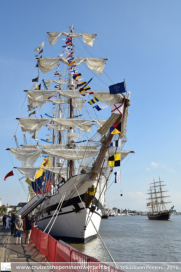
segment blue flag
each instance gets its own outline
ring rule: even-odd
[[[115,177],[115,183],[121,183],[121,170],[118,171],[114,173]]]
[[[109,146],[110,147],[121,147],[121,139],[117,140],[116,140],[112,142]]]
[[[125,82],[120,82],[122,83],[119,83],[109,86],[110,94],[115,94],[122,93],[126,92],[126,89]]]

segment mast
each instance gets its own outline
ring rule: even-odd
[[[162,212],[164,212],[164,203],[163,205],[164,202],[163,201],[162,188],[160,177],[159,176],[160,189],[161,200],[162,208]]]
[[[71,160],[69,162],[70,171],[69,169],[69,177],[74,176],[74,162],[75,161]],[[70,118],[73,118],[73,100],[74,99],[70,98]],[[73,78],[71,73],[69,73],[69,89],[72,90],[74,89],[71,87],[71,83],[73,83]],[[73,33],[73,25],[71,25],[70,28],[70,32]],[[73,132],[73,127],[70,127],[70,132]],[[73,45],[73,37],[72,39],[72,47]],[[74,55],[74,50],[73,52],[73,57]]]
[[[53,144],[55,144],[55,132],[53,128]],[[53,167],[55,167],[55,157],[53,157]],[[55,181],[55,175],[53,172],[53,177],[52,178],[54,184]],[[55,116],[54,112],[53,114],[53,118]],[[53,121],[53,123],[54,123],[54,122]]]
[[[152,192],[151,185],[150,187],[151,197],[151,202],[152,212],[154,215],[154,208],[153,203]]]
[[[154,182],[154,186],[155,200],[157,212],[158,214],[158,204],[157,195],[155,183],[155,179]]]
[[[60,130],[58,133],[58,144],[61,144],[62,142],[62,135]],[[61,104],[59,104],[58,114],[58,118],[62,118],[62,113]],[[62,166],[62,160],[61,158],[57,158],[57,166],[60,167]],[[59,184],[61,180],[61,176],[59,173],[58,178],[58,182]],[[59,74],[59,80],[61,80],[62,76],[63,75]],[[59,88],[61,91],[61,84],[59,84]],[[59,99],[61,99],[61,94],[59,94]]]

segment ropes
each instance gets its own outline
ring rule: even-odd
[[[100,234],[96,228],[91,218],[90,220],[96,232],[101,240],[101,241],[103,244],[106,250],[114,264],[117,269],[118,267],[113,258],[107,247],[104,242]],[[79,197],[79,198],[81,201],[86,212],[87,214],[87,212],[84,202],[82,200],[76,187],[74,183],[74,185],[75,189]]]
[[[46,227],[43,232],[45,232],[48,227],[52,221],[54,219],[54,220],[48,232],[48,234],[49,234],[55,222],[59,212],[60,212],[62,205],[66,195],[68,185],[67,183],[67,186],[66,186],[63,194],[55,211],[54,212],[54,213]],[[55,216],[55,220],[54,217],[54,215]]]

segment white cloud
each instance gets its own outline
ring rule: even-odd
[[[160,165],[159,164],[154,162],[151,162],[150,165],[156,168]]]
[[[167,168],[167,171],[170,173],[174,173],[175,171],[171,168]]]
[[[150,171],[150,169],[148,168],[144,169],[147,171]]]

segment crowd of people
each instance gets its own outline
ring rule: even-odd
[[[16,239],[15,244],[21,244],[22,242],[21,240],[23,232],[25,232],[26,236],[25,237],[25,243],[29,243],[31,232],[32,226],[37,227],[36,223],[35,216],[28,215],[25,219],[25,223],[24,225],[22,218],[21,220],[21,215],[17,215],[17,214],[18,213],[14,212],[11,217],[8,215],[4,215],[3,218],[3,227],[6,229],[11,228],[11,236],[14,236]]]

